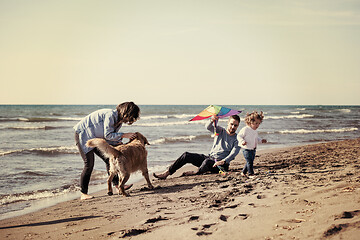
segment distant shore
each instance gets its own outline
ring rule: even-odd
[[[240,175],[244,161],[241,154],[231,163],[230,172],[225,178],[216,173],[197,176],[180,177],[180,171],[164,181],[152,179],[156,190],[148,190],[142,180],[129,191],[132,196],[128,198],[117,195],[108,197],[105,190],[95,193],[95,198],[87,201],[71,200],[29,214],[0,221],[0,234],[3,239],[93,239],[191,239],[195,238],[208,239],[356,239],[360,233],[360,139],[348,140],[271,150],[259,151],[255,163],[256,179],[246,179]]]

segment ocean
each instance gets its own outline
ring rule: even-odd
[[[16,216],[40,209],[56,203],[80,197],[79,180],[83,167],[83,162],[75,145],[73,126],[82,118],[91,112],[103,108],[115,109],[116,105],[0,105],[0,200],[1,204],[0,219]],[[360,119],[360,106],[267,106],[225,105],[230,108],[243,111],[240,115],[241,121],[238,131],[244,126],[244,119],[246,112],[263,111],[266,117],[258,130],[260,137],[267,139],[269,143],[260,145],[258,149],[275,148],[354,138],[359,137]],[[148,165],[150,174],[164,170],[185,151],[207,154],[210,150],[212,143],[211,133],[204,128],[205,121],[188,122],[207,106],[203,105],[140,105],[141,113],[141,118],[131,126],[125,125],[121,128],[123,132],[140,132],[147,137],[151,145],[147,147],[148,151]],[[89,188],[90,193],[105,189],[107,175],[104,162],[96,157],[94,169]],[[142,178],[141,174],[133,174],[128,182],[135,182]],[[220,126],[226,127],[227,119],[219,121]]]

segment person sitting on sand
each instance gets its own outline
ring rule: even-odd
[[[85,145],[88,140],[94,138],[103,138],[109,142],[110,144],[117,145],[121,144],[123,138],[129,138],[130,140],[136,136],[135,133],[123,133],[119,131],[123,123],[127,123],[130,125],[139,119],[140,114],[140,110],[138,106],[132,102],[125,102],[118,105],[115,110],[109,109],[101,109],[91,113],[74,126],[75,134],[75,140],[81,156],[84,162],[84,167],[80,178],[81,196],[81,200],[89,199],[94,196],[88,195],[88,187],[91,175],[94,165],[94,153],[102,159],[106,164],[106,168],[109,175],[109,159],[102,155],[100,151],[96,148],[90,148]],[[112,181],[115,186],[118,186],[119,179],[116,175]],[[125,186],[125,189],[129,189],[132,185]]]
[[[175,172],[186,164],[189,163],[199,168],[195,171],[185,172],[184,175],[189,175],[202,174],[209,171],[213,173],[218,173],[220,168],[216,167],[221,165],[227,172],[229,167],[230,161],[232,161],[240,151],[240,148],[238,144],[236,131],[240,123],[240,119],[238,115],[234,115],[229,117],[227,129],[222,128],[216,124],[216,133],[219,134],[215,136],[212,148],[209,155],[185,152],[164,172],[160,174],[153,174],[153,176],[159,179],[166,179],[170,175],[174,174]],[[213,123],[218,121],[218,116],[212,116],[211,120],[206,124],[206,128],[213,133],[215,129]]]
[[[254,177],[253,163],[255,158],[257,145],[259,143],[266,143],[267,141],[266,139],[262,139],[258,137],[258,132],[256,131],[262,122],[264,117],[263,112],[259,113],[255,111],[251,114],[247,113],[245,120],[246,126],[242,128],[238,134],[237,138],[239,143],[243,149],[243,154],[246,161],[245,165],[242,171],[242,176],[246,176],[247,172],[249,173],[249,177]]]

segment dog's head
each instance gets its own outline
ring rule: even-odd
[[[144,146],[146,145],[150,145],[150,144],[145,136],[144,137],[141,133],[137,132],[136,133],[135,132],[136,136],[135,138],[130,141],[132,141],[136,139],[140,141]]]

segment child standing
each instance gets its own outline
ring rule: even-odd
[[[246,163],[242,171],[242,176],[246,176],[247,172],[249,173],[249,177],[253,177],[254,173],[253,167],[253,163],[255,158],[257,145],[259,143],[266,143],[267,141],[266,139],[262,139],[258,137],[257,129],[261,124],[264,117],[263,112],[259,113],[255,111],[250,114],[248,112],[245,119],[246,126],[241,129],[237,137],[239,144],[243,149],[243,153]]]

